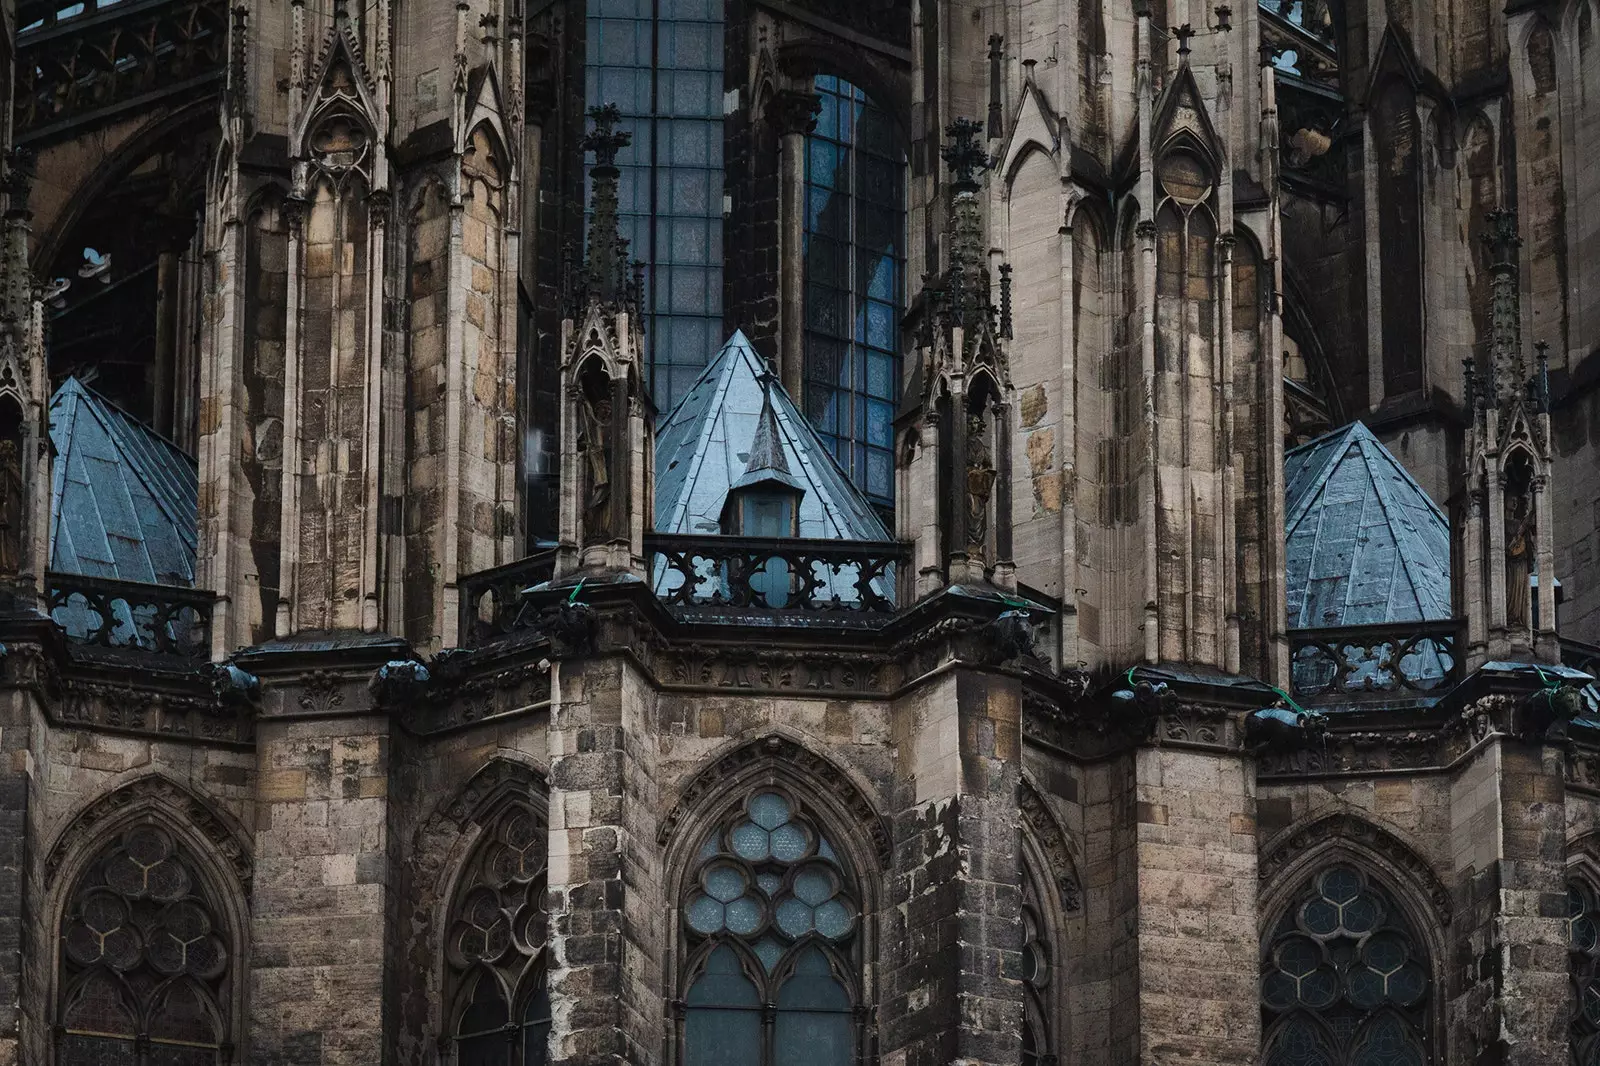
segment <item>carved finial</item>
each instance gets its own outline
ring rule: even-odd
[[[1275,65],[1278,53],[1278,47],[1270,42],[1263,40],[1258,46],[1258,53],[1259,65],[1264,68]]]
[[[944,130],[949,141],[942,151],[942,157],[951,170],[952,192],[958,194],[962,192],[975,192],[979,186],[976,173],[988,167],[987,155],[976,139],[983,126],[975,120],[959,117]]]
[[[1522,242],[1518,233],[1516,212],[1510,209],[1491,211],[1486,214],[1486,220],[1489,224],[1489,231],[1482,238],[1491,250],[1494,265],[1515,265],[1516,253]]]
[[[1196,34],[1190,23],[1183,23],[1173,32],[1178,41],[1178,52],[1180,56],[1187,56],[1191,53],[1190,40]]]
[[[583,291],[577,301],[597,300],[607,304],[627,298],[629,269],[626,243],[620,235],[618,215],[618,169],[615,162],[618,152],[631,142],[631,132],[616,129],[622,117],[615,103],[591,107],[587,113],[594,127],[580,142],[581,150],[594,153],[595,162],[590,171],[591,200],[588,213],[587,251],[582,280]]]
[[[1012,268],[1009,263],[1003,263],[999,265],[1000,283],[1000,336],[1008,340],[1012,338],[1012,293],[1011,282]]]
[[[1231,6],[1225,4],[1215,7],[1214,12],[1217,18],[1217,29],[1221,32],[1228,32],[1232,30],[1231,21],[1232,11]]]
[[[1535,375],[1531,383],[1531,392],[1538,411],[1548,413],[1550,406],[1550,399],[1548,350],[1549,344],[1543,340],[1535,342],[1536,358],[1536,366]]]
[[[631,143],[631,132],[615,129],[621,120],[620,110],[613,102],[589,108],[586,114],[593,123],[593,127],[580,142],[580,149],[586,153],[591,152],[595,155],[595,168],[614,168],[618,151]]]
[[[1463,359],[1464,389],[1464,399],[1469,417],[1476,412],[1478,405],[1478,384],[1475,364],[1473,358],[1469,356]]]

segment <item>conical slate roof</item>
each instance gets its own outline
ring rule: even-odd
[[[801,491],[797,528],[801,538],[878,541],[891,539],[881,519],[843,471],[741,331],[736,331],[656,432],[655,530],[666,533],[717,534],[729,490],[760,481],[777,480]]]
[[[193,586],[197,541],[198,474],[195,462],[174,444],[71,377],[55,392],[50,405],[50,438],[56,452],[52,489],[53,534],[49,566],[53,571],[146,583]]]
[[[1451,617],[1450,540],[1447,517],[1394,457],[1363,424],[1358,422],[1285,452],[1287,601],[1289,628],[1309,628],[1444,619]]]

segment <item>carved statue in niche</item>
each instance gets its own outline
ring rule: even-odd
[[[584,513],[584,537],[590,541],[611,537],[613,532],[610,528],[612,403],[603,386],[596,388],[592,377],[581,393],[579,404],[582,423],[578,439],[585,474]]]
[[[989,502],[996,477],[990,444],[988,422],[981,407],[968,410],[967,421],[967,460],[965,500],[967,511],[967,550],[969,554],[982,556],[986,542]]]
[[[1530,495],[1527,491],[1514,490],[1507,493],[1505,512],[1506,537],[1505,546],[1506,592],[1506,615],[1508,627],[1515,630],[1528,630],[1532,624],[1530,608],[1531,595],[1530,578],[1533,572],[1534,542],[1534,526]]]

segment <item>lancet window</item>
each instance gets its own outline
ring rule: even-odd
[[[544,1066],[551,1021],[544,952],[548,923],[543,903],[546,885],[546,832],[537,815],[528,806],[511,805],[488,823],[483,840],[472,859],[452,907],[446,942],[452,1005],[450,1032],[456,1050],[455,1066]]]
[[[56,1040],[58,1066],[214,1066],[229,1060],[231,980],[234,951],[215,904],[190,858],[167,831],[143,824],[127,831],[87,867],[68,898],[61,925]]]
[[[1600,897],[1589,883],[1575,879],[1568,886],[1568,906],[1567,929],[1571,975],[1575,991],[1575,1007],[1570,1025],[1572,1060],[1578,1066],[1600,1066]]]
[[[804,227],[805,317],[805,413],[853,481],[878,505],[893,506],[892,424],[898,385],[898,324],[903,314],[904,157],[890,118],[860,88],[831,75],[817,76],[814,87],[822,103],[816,127],[806,140],[806,197]]]
[[[681,908],[687,946],[682,995],[681,1064],[688,1066],[841,1066],[855,1062],[860,1040],[860,896],[850,870],[819,826],[790,794],[768,787],[749,796],[706,837],[693,862]]]
[[[1265,1066],[1422,1066],[1432,1061],[1426,1016],[1433,989],[1426,949],[1389,892],[1353,865],[1340,863],[1325,867],[1308,879],[1263,943],[1262,1000]]]

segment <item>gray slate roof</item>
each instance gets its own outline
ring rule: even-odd
[[[1450,542],[1448,519],[1404,468],[1362,423],[1357,422],[1288,451],[1285,456],[1288,627],[1309,628],[1444,619],[1451,617]]]
[[[890,534],[881,519],[847,476],[741,331],[736,331],[656,431],[655,530],[666,533],[718,534],[724,503],[731,488],[761,480],[779,480],[802,491],[797,524],[800,537],[845,540],[890,540]]]
[[[75,379],[69,378],[57,391],[50,404],[50,437],[56,452],[52,490],[53,535],[49,566],[59,572],[147,583],[193,586],[196,554],[198,477],[196,462],[175,445]]]

